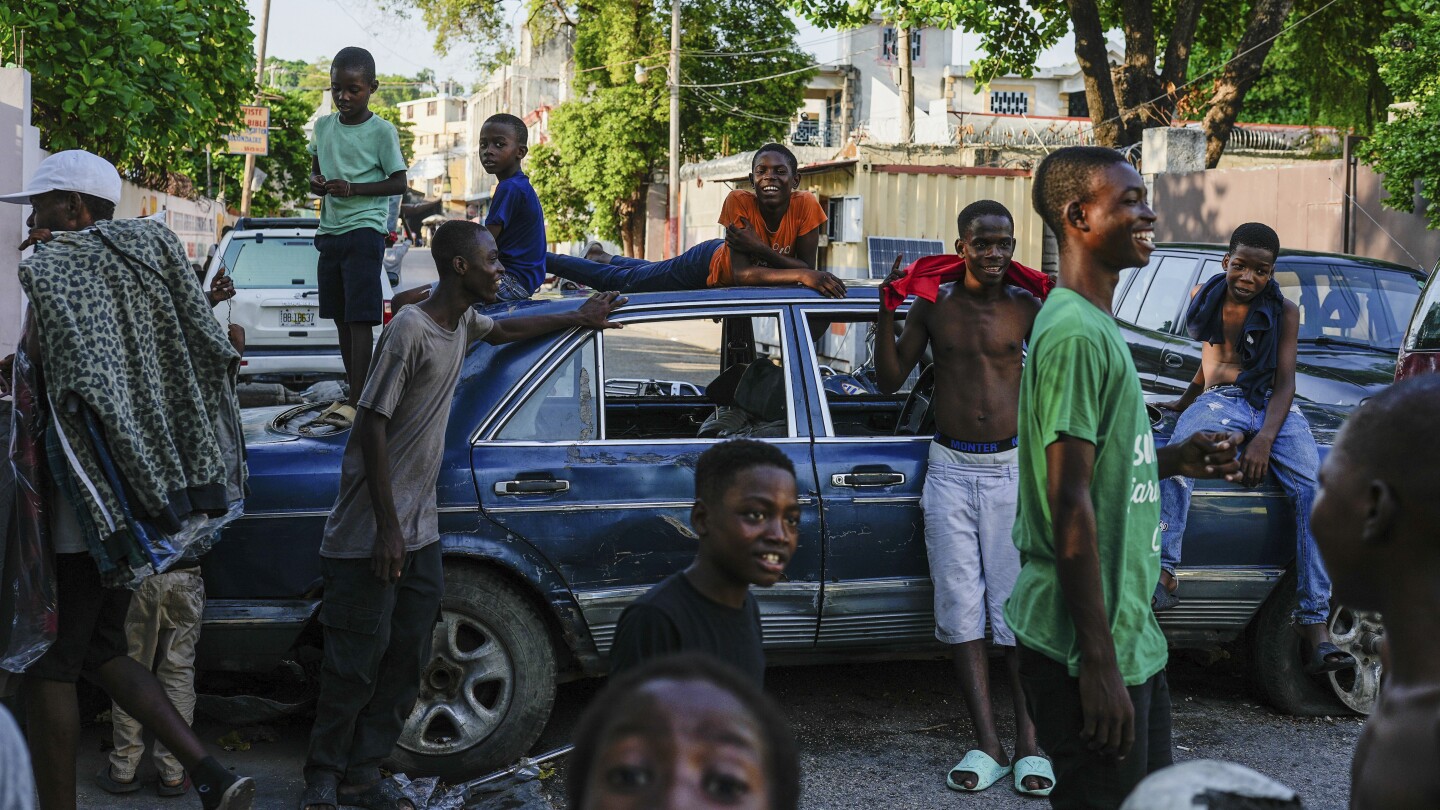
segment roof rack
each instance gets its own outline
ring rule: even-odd
[[[291,217],[287,218],[270,218],[242,217],[235,223],[234,230],[239,231],[285,228],[318,229],[320,219],[316,218]]]

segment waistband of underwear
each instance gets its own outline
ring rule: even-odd
[[[995,454],[1004,452],[1018,447],[1018,436],[996,441],[977,442],[955,439],[937,431],[933,438],[934,442],[958,452],[974,454]]]

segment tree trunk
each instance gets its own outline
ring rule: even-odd
[[[901,143],[909,144],[914,142],[914,87],[911,44],[911,30],[908,26],[899,30],[899,40],[897,44],[897,50],[899,70],[899,79]]]
[[[1159,81],[1159,91],[1166,93],[1166,98],[1157,103],[1157,112],[1168,124],[1173,118],[1178,101],[1177,90],[1185,81],[1188,71],[1188,62],[1193,50],[1193,45],[1204,0],[1178,0],[1175,9],[1175,18],[1168,40]]]
[[[1104,34],[1095,0],[1066,0],[1074,28],[1076,57],[1084,77],[1087,101],[1092,122],[1094,138],[1099,145],[1115,147],[1122,146],[1122,130]]]
[[[616,203],[616,209],[620,222],[619,226],[622,249],[625,256],[633,258],[643,258],[644,249],[645,211],[643,191],[643,185],[628,197]]]
[[[1121,120],[1121,146],[1139,142],[1143,128],[1155,125],[1148,105],[1157,95],[1155,56],[1156,47],[1152,3],[1148,0],[1122,0],[1122,10],[1126,48],[1124,62],[1115,72],[1117,103]]]
[[[1244,34],[1237,48],[1236,55],[1225,67],[1219,79],[1203,124],[1207,142],[1206,151],[1207,168],[1216,168],[1242,107],[1245,95],[1259,76],[1265,59],[1273,44],[1273,38],[1280,30],[1293,5],[1294,0],[1256,0]]]

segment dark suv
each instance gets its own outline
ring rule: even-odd
[[[1296,400],[1320,442],[1328,444],[1351,409],[1392,382],[1401,340],[1426,278],[1422,272],[1396,264],[1345,255],[1282,250],[1273,275],[1287,298],[1298,305],[1300,314]],[[1124,272],[1115,293],[1114,312],[1131,351],[1145,392],[1170,398],[1180,395],[1193,379],[1201,360],[1200,344],[1185,333],[1184,316],[1191,290],[1220,272],[1225,246],[1192,244],[1161,244],[1145,267]]]

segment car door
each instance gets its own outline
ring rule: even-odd
[[[1160,380],[1171,380],[1177,374],[1183,374],[1187,364],[1193,360],[1190,370],[1191,377],[1198,366],[1198,351],[1188,351],[1185,341],[1177,338],[1177,330],[1183,335],[1183,316],[1195,276],[1198,257],[1193,254],[1162,253],[1157,251],[1146,266],[1138,272],[1116,314],[1141,379],[1142,387],[1148,392],[1170,393],[1171,388]]]
[[[799,544],[781,583],[757,592],[767,648],[813,647],[822,561],[820,521],[807,426],[796,414],[801,397],[791,381],[791,343],[782,308],[718,307],[683,309],[625,309],[614,316],[626,329],[576,335],[537,367],[498,410],[472,449],[472,462],[481,505],[487,515],[540,550],[573,590],[600,653],[607,654],[620,613],[637,595],[692,562],[697,544],[688,522],[694,498],[694,469],[698,456],[721,439],[697,437],[702,422],[717,409],[701,392],[722,372],[722,364],[747,350],[756,362],[778,361],[785,376],[783,415],[766,440],[780,447],[795,464],[802,509]],[[658,380],[689,384],[630,387],[605,384],[612,379]],[[736,346],[727,335],[749,336],[749,345]]]
[[[886,395],[873,388],[873,342],[874,308],[855,309],[823,305],[798,308],[799,337],[809,349],[801,353],[807,365],[803,373],[814,440],[815,466],[826,536],[825,581],[818,639],[820,647],[857,647],[934,640],[933,595],[929,575],[920,502],[930,435],[896,435],[896,423],[916,375],[896,394]]]

